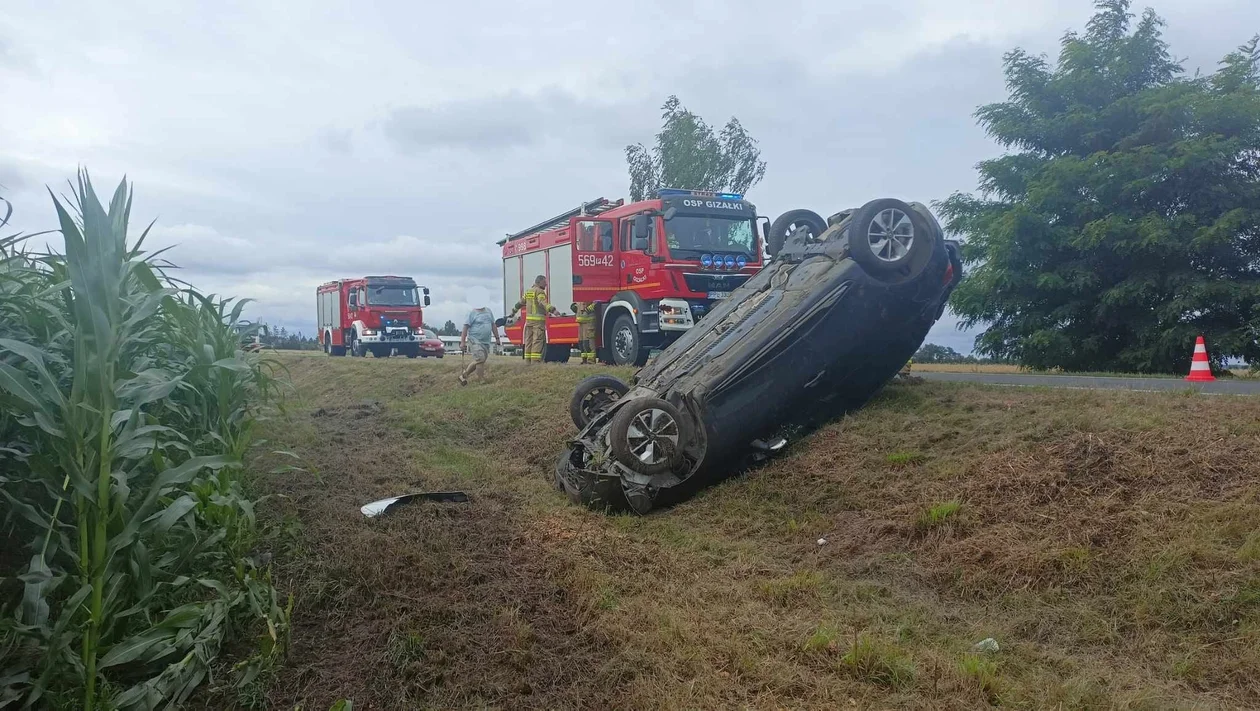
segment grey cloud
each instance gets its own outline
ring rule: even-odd
[[[352,132],[348,129],[342,129],[328,128],[319,135],[318,139],[321,145],[328,150],[334,153],[341,154],[348,154],[352,152]]]
[[[889,194],[926,201],[975,187],[975,162],[1000,153],[973,120],[975,106],[1004,98],[1001,53],[1017,46],[1054,56],[1064,28],[1081,28],[1091,12],[1091,0],[1000,2],[992,0],[861,0],[840,4],[803,0],[774,4],[732,0],[719,11],[653,0],[609,24],[576,0],[554,0],[547,12],[479,0],[438,7],[384,0],[366,14],[328,2],[249,4],[228,11],[189,7],[165,14],[126,0],[98,8],[70,0],[6,5],[0,39],[0,73],[4,102],[30,110],[0,112],[0,177],[25,232],[56,226],[44,184],[60,192],[78,164],[90,167],[100,186],[111,188],[125,171],[136,183],[135,223],[159,217],[152,246],[181,245],[169,254],[183,277],[209,291],[259,298],[248,313],[280,323],[313,325],[311,292],[323,280],[388,270],[413,275],[433,288],[432,320],[459,319],[461,308],[484,301],[500,309],[498,237],[596,196],[624,197],[628,183],[622,150],[628,142],[650,142],[659,125],[659,106],[671,93],[714,124],[736,115],[759,141],[770,172],[749,195],[764,215],[804,206],[823,212]],[[1260,4],[1246,0],[1159,0],[1173,52],[1207,69],[1260,25]],[[967,351],[972,338],[946,319],[928,339]],[[66,12],[83,13],[91,22],[64,24]],[[430,35],[418,42],[414,27],[428,27]],[[14,69],[15,57],[39,71]]]
[[[594,141],[603,146],[624,144],[642,114],[628,109],[624,104],[604,104],[582,100],[564,91],[553,89],[532,95],[516,92],[425,107],[415,106],[397,108],[388,113],[381,122],[383,133],[399,150],[409,153],[433,149],[454,147],[475,151],[486,151],[533,146],[547,139],[557,139]]]

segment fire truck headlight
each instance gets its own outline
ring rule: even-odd
[[[726,255],[724,262],[727,269],[731,269],[735,267],[736,262],[734,256],[730,255]]]
[[[742,269],[747,266],[748,259],[743,255],[739,255],[736,259],[736,264],[738,268]]]
[[[710,268],[714,266],[714,256],[707,254],[701,255],[701,266],[705,268]]]
[[[377,331],[372,329],[365,329],[362,331],[362,335],[367,336],[373,336],[377,335]]]

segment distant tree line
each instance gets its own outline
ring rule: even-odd
[[[274,328],[264,323],[260,323],[257,328],[256,335],[259,343],[264,346],[278,350],[320,350],[321,348],[314,337],[308,337],[301,331],[290,332],[283,326]]]
[[[913,356],[913,362],[917,364],[931,363],[952,364],[988,364],[1009,363],[1013,361],[986,357],[979,357],[972,355],[964,355],[949,347],[930,343],[922,346]]]

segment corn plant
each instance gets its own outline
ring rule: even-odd
[[[0,706],[75,708],[153,708],[180,704],[209,676],[223,641],[264,629],[254,667],[282,651],[289,610],[278,602],[267,571],[249,556],[255,532],[254,506],[242,489],[242,463],[259,410],[278,392],[270,364],[241,350],[234,326],[244,304],[207,297],[168,278],[158,257],[141,251],[147,229],[129,246],[130,189],[122,182],[107,206],[101,203],[86,173],[79,174],[71,199],[53,199],[65,253],[31,251],[21,237],[0,238],[0,522],[9,541],[25,540],[28,550],[14,587],[0,586],[0,603],[7,606],[0,628]]]

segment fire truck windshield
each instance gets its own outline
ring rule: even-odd
[[[755,253],[755,235],[752,220],[689,215],[677,215],[665,222],[666,241],[671,257],[683,259],[699,259],[703,253],[719,253],[742,254],[751,260]]]
[[[418,298],[417,289],[413,287],[389,286],[369,286],[367,300],[368,305],[391,306],[416,306],[420,303]]]

